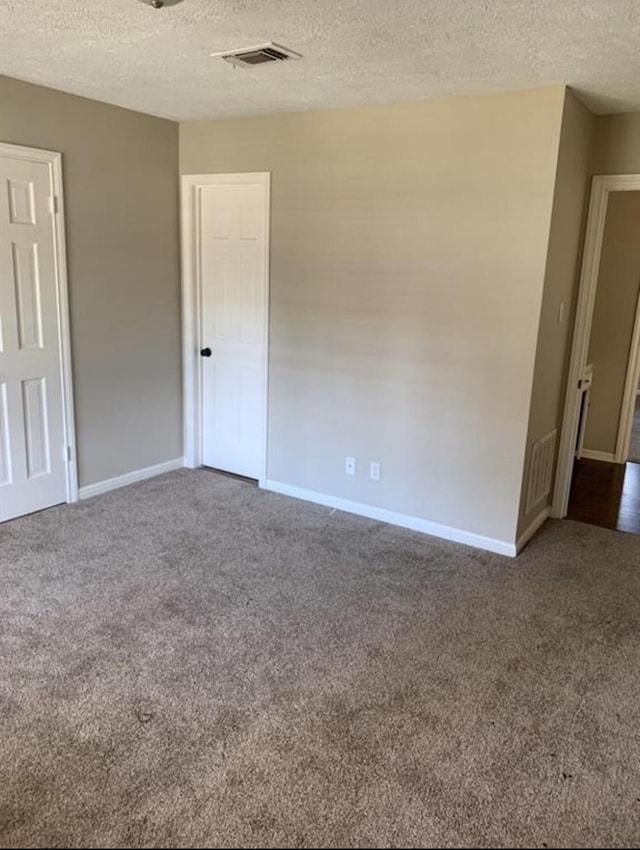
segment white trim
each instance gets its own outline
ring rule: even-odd
[[[197,317],[199,310],[195,303],[197,291],[194,280],[194,258],[192,249],[193,237],[193,219],[195,218],[194,185],[183,176],[181,180],[180,195],[181,216],[182,300],[183,420],[183,433],[185,466],[192,468],[199,466],[199,453],[195,448],[200,445],[199,418],[196,414],[196,408],[199,408],[199,392],[198,369],[196,361],[197,327]]]
[[[94,497],[125,486],[152,478],[162,474],[180,469],[185,466],[184,458],[176,458],[176,459],[145,468],[137,470],[109,479],[79,488],[79,498],[83,500]]]
[[[617,462],[613,453],[599,451],[597,450],[582,449],[581,454],[581,458],[604,462],[615,463]]]
[[[636,308],[636,313],[632,339],[630,347],[622,406],[620,415],[615,457],[615,463],[624,463],[628,460],[630,448],[640,375],[640,291],[639,293]]]
[[[66,478],[67,503],[79,501],[76,442],[72,370],[67,269],[62,170],[62,155],[58,152],[15,145],[0,142],[0,156],[22,160],[47,164],[49,168],[51,192],[55,200],[52,212],[54,235],[54,246],[56,266],[56,293],[60,347],[60,360],[64,423],[64,438],[67,449]]]
[[[433,536],[500,554],[515,557],[517,547],[512,543],[464,531],[416,517],[401,514],[384,509],[309,490],[273,480],[267,480],[260,483],[262,489],[376,520],[428,534]]]
[[[184,456],[185,467],[194,468],[200,467],[202,454],[200,429],[201,417],[201,358],[197,355],[200,348],[200,323],[201,305],[197,259],[193,250],[195,236],[199,229],[197,219],[196,190],[199,186],[214,185],[261,185],[265,190],[265,224],[266,232],[264,262],[266,278],[266,296],[264,322],[263,381],[264,415],[262,423],[263,432],[261,441],[263,448],[259,481],[262,486],[266,480],[267,472],[268,375],[270,266],[269,262],[270,240],[270,172],[232,174],[186,174],[181,177],[182,298],[183,332],[183,379],[184,383],[183,402]]]
[[[568,376],[552,510],[552,516],[559,518],[566,516],[568,505],[578,426],[580,395],[578,384],[586,366],[593,315],[609,192],[615,191],[631,191],[640,189],[640,175],[600,175],[593,177],[578,298],[570,364]]]

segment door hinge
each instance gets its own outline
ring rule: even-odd
[[[49,210],[50,214],[55,215],[59,212],[59,207],[58,196],[52,194],[49,198]]]
[[[63,451],[65,459],[67,462],[71,462],[72,458],[72,451],[70,446],[65,446]]]

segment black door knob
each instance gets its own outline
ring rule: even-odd
[[[207,347],[200,350],[200,355],[203,357],[210,357],[212,356],[212,352],[211,348]]]

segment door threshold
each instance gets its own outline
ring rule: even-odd
[[[234,473],[224,470],[203,465],[200,468],[206,471],[243,482],[258,487],[258,479],[253,478]]]

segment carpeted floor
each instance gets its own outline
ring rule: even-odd
[[[247,484],[204,471],[184,470],[80,503],[14,521],[0,528],[0,712],[0,843],[3,847],[192,846],[637,846],[640,841],[640,537],[564,521],[550,522],[516,561],[256,490]]]

